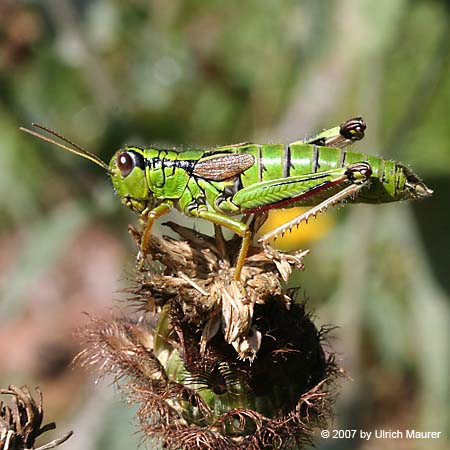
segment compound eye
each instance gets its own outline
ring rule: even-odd
[[[127,152],[123,152],[118,155],[117,160],[117,165],[122,176],[125,177],[129,175],[133,169],[135,165],[134,160],[131,155]]]

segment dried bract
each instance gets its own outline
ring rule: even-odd
[[[63,436],[39,447],[35,447],[35,441],[39,436],[48,431],[56,428],[55,423],[48,423],[42,427],[44,413],[43,410],[43,400],[41,391],[36,389],[39,399],[37,404],[27,387],[20,388],[11,385],[6,389],[0,389],[0,395],[11,395],[11,401],[7,404],[0,401],[0,450],[44,450],[54,448],[65,442],[73,434],[72,430]]]

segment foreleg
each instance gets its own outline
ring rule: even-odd
[[[151,232],[153,225],[156,219],[168,213],[172,208],[174,204],[170,201],[166,201],[147,212],[145,210],[141,217],[145,223],[145,228],[142,234],[140,246],[140,251],[137,258],[138,260],[138,268],[142,271],[144,264],[146,255],[148,254]]]

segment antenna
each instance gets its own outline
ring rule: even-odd
[[[63,149],[78,155],[91,161],[98,165],[104,169],[109,172],[109,166],[102,160],[96,155],[85,150],[79,146],[55,131],[49,128],[37,123],[32,123],[32,125],[40,129],[45,131],[54,136],[58,138],[67,144],[71,146],[71,147],[65,145],[44,135],[32,130],[20,126],[20,130],[25,132],[38,138],[42,140],[55,145]]]

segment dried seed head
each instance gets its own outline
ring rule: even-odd
[[[138,403],[141,431],[151,439],[158,437],[169,449],[228,449],[301,448],[302,443],[310,441],[313,428],[322,425],[330,417],[334,383],[339,374],[333,355],[326,354],[322,347],[325,332],[317,330],[303,306],[296,303],[283,291],[280,275],[274,269],[274,263],[261,252],[252,253],[244,267],[242,285],[233,281],[233,270],[230,266],[239,248],[234,242],[226,245],[176,225],[177,230],[187,241],[153,238],[151,242],[152,259],[146,272],[139,274],[128,291],[132,304],[137,305],[141,315],[139,320],[116,318],[109,321],[93,319],[83,333],[87,341],[86,348],[80,357],[85,366],[99,365],[101,374],[113,374],[130,400]]]

